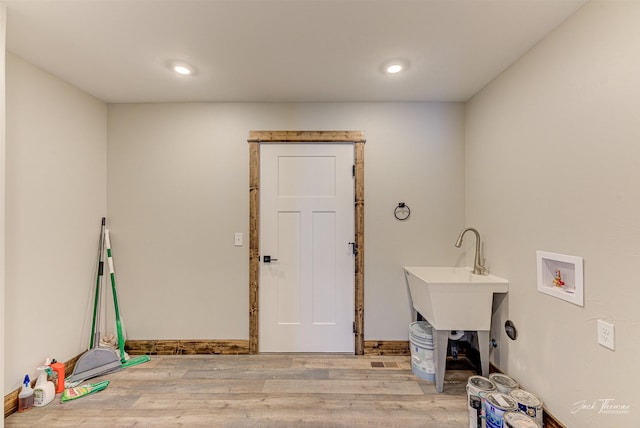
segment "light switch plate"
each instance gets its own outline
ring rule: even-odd
[[[614,325],[601,320],[597,320],[598,338],[598,342],[599,344],[612,350],[615,350],[615,329]]]
[[[242,246],[243,244],[243,234],[241,233],[235,233],[234,241],[234,245],[237,246]]]

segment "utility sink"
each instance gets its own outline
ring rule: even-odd
[[[492,275],[474,275],[471,268],[463,267],[404,267],[405,276],[408,285],[413,307],[432,325],[435,331],[434,340],[436,390],[442,393],[446,359],[447,343],[450,331],[455,330],[477,331],[478,341],[483,376],[489,376],[489,342],[493,297],[494,293],[508,293],[508,280]]]
[[[492,275],[474,275],[471,268],[463,267],[405,267],[404,269],[410,293],[414,308],[423,315],[436,330],[490,330],[493,293],[508,293],[508,280]]]

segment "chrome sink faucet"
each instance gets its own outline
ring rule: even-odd
[[[466,232],[470,231],[474,233],[476,238],[476,243],[474,265],[473,274],[481,275],[488,274],[487,270],[481,263],[480,253],[481,245],[481,241],[479,232],[475,228],[469,227],[462,230],[455,244],[456,247],[460,248],[463,242],[463,237]]]

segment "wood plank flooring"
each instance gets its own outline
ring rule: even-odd
[[[262,355],[210,355],[152,356],[152,361],[89,381],[109,379],[111,383],[106,390],[66,403],[60,403],[60,395],[46,407],[32,409],[25,413],[16,413],[5,419],[5,427],[75,427],[79,426],[110,427],[148,426],[153,427],[377,427],[468,427],[465,385],[472,371],[458,370],[447,371],[444,394],[436,393],[434,384],[412,375],[409,356],[297,355]]]

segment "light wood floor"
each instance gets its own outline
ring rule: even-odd
[[[412,374],[409,356],[295,355],[239,355],[235,356],[153,356],[151,361],[107,376],[96,378],[89,382],[108,379],[112,382],[106,390],[66,403],[60,403],[59,395],[48,406],[14,414],[5,419],[5,427],[66,427],[89,426],[112,427],[116,426],[299,427],[463,427],[468,426],[465,385],[472,372],[463,370],[448,370],[443,394],[436,393],[433,383],[424,381]]]

